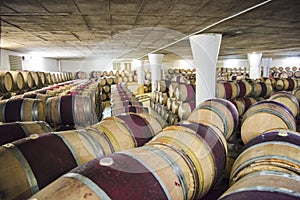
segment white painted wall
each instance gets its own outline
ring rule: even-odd
[[[20,53],[7,50],[1,49],[0,66],[0,70],[10,70],[9,57],[9,55],[22,56],[20,57],[24,56],[24,60],[22,62],[22,68],[23,70],[42,71],[58,71],[57,59],[47,58]]]
[[[83,71],[88,73],[92,71],[110,71],[113,69],[112,64],[112,60],[108,59],[108,60],[101,59],[97,60],[96,59],[94,60],[60,60],[60,64],[62,71],[75,72],[79,71]]]

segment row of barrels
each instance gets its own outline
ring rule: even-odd
[[[16,96],[10,99],[0,101],[0,106],[2,110],[0,121],[4,122],[25,121],[45,121],[54,127],[57,125],[72,125],[83,126],[97,122],[101,113],[96,111],[99,106],[99,96],[97,84],[92,82],[84,83],[80,81],[70,81],[63,84],[56,85],[51,87],[47,87],[30,93],[26,93],[22,95]],[[52,91],[56,89],[56,93]]]
[[[72,169],[96,158],[99,158],[112,153],[141,146],[148,141],[162,129],[161,125],[153,116],[146,114],[128,113],[128,114],[107,118],[98,123],[83,129],[72,130],[57,132],[46,132],[42,134],[33,134],[28,137],[15,141],[0,146],[0,160],[2,165],[0,169],[0,183],[1,199],[27,199],[34,194],[58,178]],[[11,131],[6,127],[6,133],[1,131],[0,135],[17,134]],[[61,199],[54,194],[56,199]]]
[[[229,99],[233,99],[241,97],[246,97],[250,96],[255,98],[260,97],[267,98],[275,92],[278,91],[291,91],[300,86],[300,79],[295,79],[285,78],[281,79],[269,78],[263,78],[255,80],[246,79],[235,81],[218,81],[216,87],[216,97],[220,98]]]
[[[280,67],[272,67],[270,70],[270,76],[276,78],[300,78],[300,73],[299,69],[295,66],[291,68],[289,67],[284,67],[286,68]]]
[[[187,117],[192,111],[195,107],[195,92],[194,87],[190,84],[183,84],[173,81],[173,82],[166,80],[156,81],[156,91],[152,92],[150,99],[150,106],[171,125],[176,124],[178,121],[187,119]]]
[[[137,71],[135,70],[124,70],[118,71],[112,70],[110,71],[91,71],[88,76],[88,73],[83,71],[78,71],[74,73],[75,78],[80,79],[97,78],[113,76],[118,77],[120,81],[125,82],[137,82]],[[144,72],[145,80],[151,80],[151,70],[146,69]]]
[[[143,106],[143,105],[128,88],[126,84],[122,83],[116,85],[115,86],[112,90],[111,102],[111,112],[112,116],[119,115],[125,113],[131,112],[136,113],[148,113],[148,108],[144,107]]]
[[[96,198],[117,199],[121,197],[123,199],[199,199],[206,194],[221,175],[224,170],[227,152],[227,143],[224,133],[213,124],[198,122],[198,118],[193,121],[185,121],[172,126],[166,127],[151,140],[142,147],[137,148],[114,153],[91,161],[71,171],[64,175],[35,195],[31,198],[44,199],[48,199],[68,197],[74,199],[89,192],[90,196]],[[230,108],[227,107],[227,101],[221,99],[220,102],[211,100],[223,108],[221,112],[231,113]],[[235,126],[234,121],[230,125]]]
[[[296,78],[297,79],[291,78],[261,78],[256,80],[260,82],[265,82],[266,84],[270,84],[272,86],[273,90],[278,91],[283,91],[281,90],[287,91],[291,91],[297,87],[300,86],[300,79]]]
[[[10,99],[2,100],[0,101],[0,105],[2,112],[1,111],[0,121],[4,122],[23,121],[34,121],[36,120],[45,121],[46,117],[45,104],[48,99],[52,96],[57,93],[52,90],[60,91],[59,87],[64,89],[61,90],[65,90],[69,84],[74,84],[74,80],[69,82],[63,83],[56,86],[47,87],[19,95],[11,97]],[[49,90],[51,93],[46,92]]]
[[[0,93],[16,92],[19,93],[23,91],[24,90],[31,90],[49,85],[55,84],[71,80],[73,79],[72,73],[64,72],[44,72],[24,71],[0,71]]]

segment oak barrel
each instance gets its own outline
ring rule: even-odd
[[[34,121],[32,122],[16,122],[4,123],[0,124],[0,145],[2,145],[23,138],[27,137],[33,134],[39,134],[51,132],[53,131],[52,129],[46,122],[42,121]]]
[[[293,95],[289,93],[285,92],[279,92],[274,94],[268,99],[279,102],[283,104],[291,110],[294,116],[295,117],[296,117],[299,111],[299,103],[296,97]]]
[[[14,82],[13,77],[11,73],[6,71],[0,71],[0,92],[5,93],[10,92],[13,88],[13,86]]]
[[[248,109],[244,115],[242,120],[241,131],[241,137],[244,143],[248,143],[252,139],[264,132],[274,129],[288,129],[294,131],[296,130],[296,124],[295,119],[292,113],[289,108],[288,108],[283,104],[275,101],[269,100],[264,100],[266,101],[261,101],[253,105]]]
[[[37,99],[21,98],[14,98],[16,99],[12,99],[4,100],[0,101],[0,110],[2,111],[0,117],[0,121],[4,122],[25,121],[45,121],[46,117],[46,115],[45,102],[42,101]]]
[[[236,129],[238,125],[239,115],[237,110],[235,106],[229,101],[224,99],[216,98],[214,99],[209,99],[199,104],[190,115],[188,118],[189,121],[193,121],[193,122],[209,124],[213,125],[219,128],[224,134],[227,139],[231,136]]]
[[[195,99],[195,91],[192,85],[190,84],[179,84],[175,89],[175,98],[180,101],[194,101]]]
[[[90,125],[93,121],[91,114],[94,110],[92,103],[91,105],[91,100],[89,97],[85,96],[76,95],[72,96],[70,95],[66,95],[64,96],[52,97],[47,99],[46,106],[47,114],[47,118],[46,118],[48,123],[64,124],[73,125]]]

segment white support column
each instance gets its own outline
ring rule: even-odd
[[[143,94],[144,92],[144,84],[145,80],[144,67],[144,61],[142,60],[134,60],[133,64],[137,71],[138,83],[138,89],[137,94]]]
[[[272,60],[272,58],[262,58],[263,73],[263,77],[269,77],[270,73],[270,69]]]
[[[262,54],[261,52],[257,53],[251,53],[247,54],[248,61],[250,66],[249,73],[249,78],[254,79],[260,78],[261,76],[261,70],[260,66],[261,62]]]
[[[62,60],[57,60],[58,71],[61,72],[62,72],[61,61]]]
[[[216,63],[218,56],[221,43],[222,35],[220,34],[199,34],[201,35],[196,35],[189,37],[195,66],[196,70],[196,106],[207,99],[215,97],[216,79]]]
[[[149,64],[150,62],[151,68],[151,79],[152,87],[152,91],[154,91],[154,85],[155,81],[157,81],[161,80],[161,71],[163,56],[163,54],[148,54]]]

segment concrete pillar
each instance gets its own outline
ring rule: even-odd
[[[161,71],[163,56],[163,54],[148,54],[149,64],[150,62],[151,68],[151,79],[152,87],[152,91],[154,91],[154,85],[155,81],[157,81],[161,80]]]
[[[134,60],[133,64],[137,71],[138,83],[138,87],[137,94],[143,94],[144,92],[144,84],[145,80],[144,65],[144,61],[142,60]]]
[[[221,43],[222,35],[220,34],[199,34],[201,35],[196,35],[189,37],[190,41],[194,63],[196,70],[196,106],[207,99],[215,97],[216,79],[216,63],[218,56]]]
[[[247,54],[247,56],[250,68],[249,71],[249,78],[254,79],[260,78],[261,76],[261,70],[260,66],[261,62],[262,54],[261,52],[257,53],[251,53]]]
[[[272,58],[262,58],[263,73],[263,77],[269,77],[270,73],[270,69],[272,60]]]
[[[60,72],[62,72],[61,60],[57,60],[57,65],[59,73]]]

